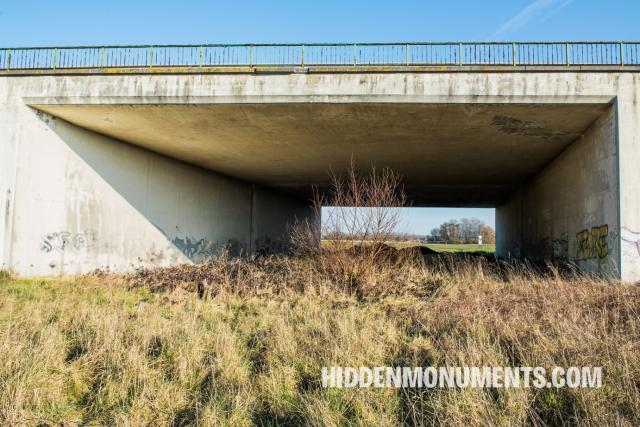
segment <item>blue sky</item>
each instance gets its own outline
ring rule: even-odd
[[[110,0],[104,1],[70,0],[22,1],[0,0],[0,47],[135,44],[170,44],[292,42],[387,42],[410,41],[533,41],[639,40],[640,0],[595,0],[431,1],[326,0],[310,2],[265,0],[221,1],[168,1]],[[464,216],[477,217],[493,225],[493,209],[440,209],[436,210],[412,209],[404,212],[406,231],[425,233],[445,220]]]
[[[594,0],[430,1],[325,0],[312,2],[271,0],[215,1],[178,1],[112,0],[104,1],[70,0],[25,1],[0,0],[0,44],[6,47],[49,45],[114,44],[289,42],[429,41],[540,40],[602,40],[637,39],[640,2],[636,0]]]

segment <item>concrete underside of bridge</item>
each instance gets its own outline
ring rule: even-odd
[[[167,265],[206,259],[225,246],[235,253],[282,249],[288,223],[312,216],[308,203],[312,186],[327,188],[329,167],[340,173],[353,157],[360,167],[390,167],[401,174],[412,206],[496,206],[498,256],[576,262],[582,269],[631,281],[640,279],[640,150],[640,85],[638,72],[471,72],[359,74],[32,76],[0,78],[0,192],[6,200],[0,218],[0,264],[24,276],[83,273],[99,268],[121,271],[145,265]]]

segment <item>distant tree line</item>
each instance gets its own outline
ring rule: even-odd
[[[482,236],[482,243],[487,244],[491,244],[495,243],[495,230],[490,226],[486,224],[481,220],[476,218],[463,218],[459,220],[452,219],[443,223],[437,228],[432,229],[427,240],[434,242],[442,242],[454,244],[467,244],[478,243],[479,236]]]

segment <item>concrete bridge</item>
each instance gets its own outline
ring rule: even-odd
[[[388,166],[402,174],[412,206],[496,206],[498,256],[573,261],[586,270],[634,281],[640,278],[640,43],[404,43],[348,45],[232,45],[0,49],[0,265],[25,276],[85,273],[97,268],[121,271],[144,265],[167,265],[204,259],[224,246],[235,252],[280,248],[287,224],[311,214],[308,204],[310,185],[327,186],[327,168],[341,170],[352,156],[362,165]]]

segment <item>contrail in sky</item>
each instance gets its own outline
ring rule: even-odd
[[[492,34],[487,39],[487,41],[493,41],[500,40],[507,34],[522,27],[528,22],[534,18],[538,17],[543,11],[553,8],[546,16],[544,20],[548,19],[561,9],[569,4],[574,0],[535,0],[506,22]]]

